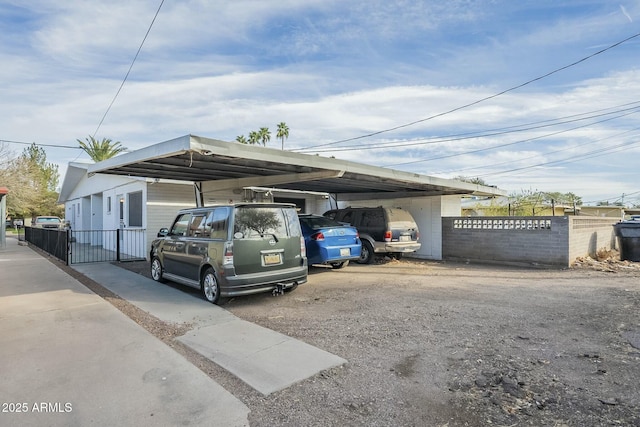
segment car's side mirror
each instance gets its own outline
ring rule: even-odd
[[[157,234],[157,237],[166,237],[169,233],[169,229],[167,228],[161,228]]]

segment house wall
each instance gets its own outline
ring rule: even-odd
[[[178,210],[189,208],[197,206],[193,184],[154,183],[147,186],[147,192],[146,207],[147,213],[146,218],[147,224],[146,231],[146,250],[147,258],[150,251],[151,243],[157,236],[158,231],[162,228],[169,228],[175,218]]]
[[[577,257],[589,255],[594,256],[597,250],[614,248],[615,241],[612,237],[613,229],[611,221],[605,219],[573,217],[487,217],[483,218],[443,217],[443,258],[455,260],[568,268]]]

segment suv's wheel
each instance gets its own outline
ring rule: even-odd
[[[349,264],[349,260],[345,260],[347,261],[337,262],[330,263],[330,264],[333,269],[339,269],[343,268]]]
[[[363,241],[362,244],[361,255],[357,262],[361,264],[369,264],[373,261],[374,253],[372,245],[367,241]]]
[[[158,257],[153,257],[151,261],[150,268],[150,272],[151,276],[154,280],[158,282],[162,282],[164,281],[163,276],[163,268],[161,263]]]
[[[212,268],[208,268],[202,276],[201,281],[201,290],[203,295],[206,300],[214,304],[217,304],[220,296],[220,291],[218,282],[215,276],[215,272]]]

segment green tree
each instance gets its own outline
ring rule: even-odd
[[[236,137],[236,142],[243,144],[248,144],[247,138],[243,135],[240,135]]]
[[[285,122],[280,122],[277,126],[277,130],[276,137],[280,139],[281,141],[281,149],[284,150],[284,143],[285,139],[288,139],[289,135],[289,128]]]
[[[94,162],[99,162],[113,157],[127,150],[127,148],[122,146],[120,141],[113,142],[111,139],[104,138],[100,141],[96,140],[93,136],[89,136],[83,141],[77,139],[81,149],[83,149],[90,157]]]
[[[256,131],[251,131],[249,134],[248,143],[251,145],[255,145],[259,143],[260,141],[260,134]]]
[[[63,207],[57,203],[58,195],[56,191],[59,180],[58,166],[47,162],[45,150],[32,143],[20,156],[0,165],[0,181],[8,188],[10,193],[7,199],[7,210],[9,215],[14,218],[27,218],[39,215],[54,215],[61,216],[63,212]]]
[[[266,127],[261,127],[259,131],[258,132],[259,136],[259,140],[261,141],[263,146],[266,146],[267,142],[269,142],[271,138],[271,134],[269,129]]]

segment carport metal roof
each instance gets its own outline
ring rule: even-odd
[[[181,137],[118,156],[89,166],[88,173],[114,174],[126,176],[199,182],[215,181],[216,189],[237,189],[255,185],[293,190],[333,193],[343,200],[441,195],[507,195],[504,190],[449,179],[445,179],[342,160],[217,140],[191,135]]]

